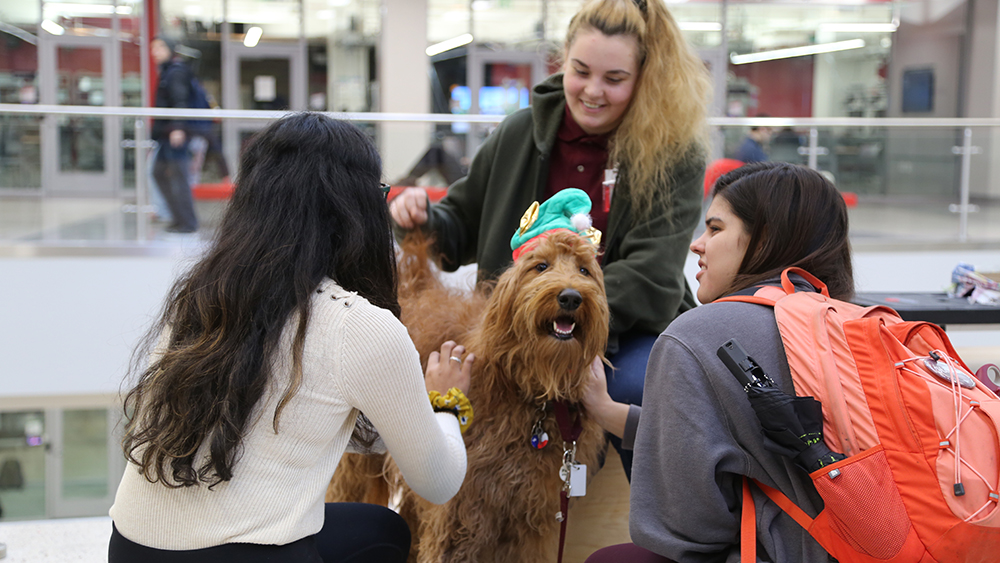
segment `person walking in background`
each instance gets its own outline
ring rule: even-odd
[[[772,134],[772,128],[767,126],[753,126],[741,144],[733,155],[733,159],[746,163],[767,161],[769,158],[764,149],[769,145]],[[763,113],[756,116],[763,118],[770,117],[768,114]]]
[[[704,65],[687,42],[662,0],[594,0],[585,4],[569,23],[561,71],[533,88],[532,105],[507,117],[485,141],[472,162],[468,176],[452,184],[444,200],[431,206],[423,189],[406,189],[391,202],[392,219],[404,230],[420,228],[433,234],[446,271],[476,261],[481,278],[494,278],[511,264],[510,233],[516,230],[525,208],[570,186],[584,190],[591,197],[593,225],[604,233],[602,265],[611,315],[607,356],[615,367],[606,374],[611,395],[621,402],[640,404],[649,349],[658,335],[676,316],[696,305],[683,273],[686,254],[701,208],[706,148],[706,102],[711,99],[709,77]],[[631,451],[613,438],[629,476]]]
[[[151,138],[159,144],[154,164],[154,178],[170,212],[173,221],[167,228],[168,232],[188,233],[195,232],[198,228],[191,188],[188,178],[190,158],[188,143],[187,119],[153,119]],[[174,41],[160,36],[151,43],[151,53],[160,70],[154,106],[164,108],[190,108],[192,70],[176,56]]]

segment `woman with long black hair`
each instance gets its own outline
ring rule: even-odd
[[[137,380],[124,401],[128,420],[122,445],[129,462],[111,510],[114,528],[109,551],[109,561],[320,561],[321,545],[325,561],[404,561],[409,547],[409,531],[395,513],[372,505],[328,505],[324,511],[324,491],[349,442],[362,451],[385,444],[411,488],[429,501],[442,503],[459,491],[467,465],[459,420],[472,410],[465,397],[473,358],[450,341],[429,359],[424,379],[416,351],[398,317],[394,249],[384,192],[380,190],[381,161],[371,140],[354,126],[317,114],[303,113],[281,119],[260,132],[245,150],[231,203],[207,254],[173,286],[163,312],[135,357],[150,357],[148,365],[133,368]],[[434,409],[427,393],[437,391],[453,401]],[[374,534],[359,539],[357,530]]]

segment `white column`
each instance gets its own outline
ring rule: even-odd
[[[997,5],[997,0],[981,1],[975,5],[982,5],[989,17],[990,24],[985,32],[988,41],[992,47],[988,68],[992,70],[989,74],[992,78],[991,100],[989,117],[1000,117],[1000,32],[1000,10]],[[979,158],[986,162],[981,164],[988,172],[986,180],[974,187],[972,193],[976,195],[982,195],[994,200],[1000,199],[1000,167],[996,163],[1000,162],[1000,128],[991,128],[987,135],[985,131],[979,135],[986,138],[988,146]],[[975,64],[977,59],[973,58],[969,66],[971,74],[976,74],[978,68],[983,68]]]
[[[430,61],[425,52],[427,44],[427,0],[382,0],[382,24],[378,55],[379,111],[386,112],[426,113],[431,111],[429,72]],[[429,142],[433,126],[425,124],[382,124],[380,128],[380,144],[385,177],[391,181],[405,174],[422,155]]]

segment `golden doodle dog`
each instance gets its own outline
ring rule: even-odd
[[[446,339],[456,340],[476,355],[469,395],[475,418],[464,436],[468,454],[468,472],[460,492],[445,505],[432,505],[408,490],[391,466],[374,487],[371,477],[382,472],[381,458],[346,455],[329,489],[327,501],[359,501],[383,503],[389,496],[401,500],[400,512],[409,523],[414,538],[410,561],[500,563],[555,562],[559,543],[562,481],[559,470],[568,463],[575,444],[564,440],[556,412],[560,410],[566,431],[576,430],[575,463],[584,464],[593,474],[605,445],[604,431],[582,411],[581,402],[591,362],[605,351],[609,316],[602,275],[594,244],[572,231],[560,229],[539,237],[494,284],[469,292],[446,287],[435,274],[428,258],[428,242],[406,242],[400,265],[400,299],[403,320],[423,360]]]

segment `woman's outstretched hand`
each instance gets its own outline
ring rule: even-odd
[[[471,378],[471,372],[475,357],[473,353],[466,354],[464,360],[461,355],[465,354],[465,346],[458,345],[453,341],[446,341],[441,345],[440,352],[436,351],[431,352],[428,359],[425,378],[426,391],[437,391],[443,394],[453,387],[460,389],[464,394],[468,394]]]
[[[392,218],[401,228],[410,230],[426,223],[428,219],[427,209],[428,205],[428,196],[424,189],[416,187],[410,187],[399,193],[390,203],[389,209]]]

